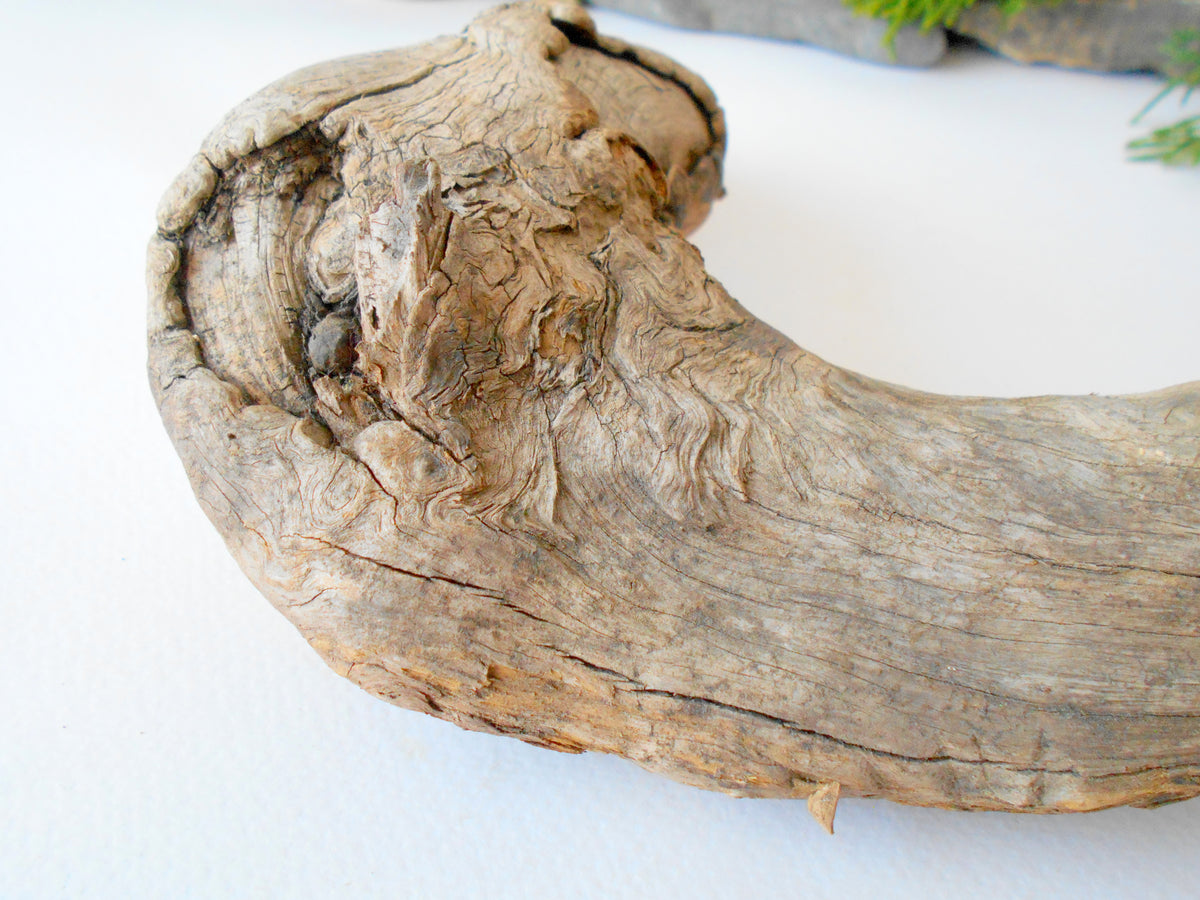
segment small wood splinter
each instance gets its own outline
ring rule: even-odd
[[[830,836],[834,833],[833,825],[840,793],[840,785],[836,782],[830,782],[820,786],[808,797],[807,804],[808,810],[813,817]]]
[[[599,35],[577,5],[511,4],[482,15],[460,36],[310,67],[268,87],[228,114],[164,198],[149,255],[150,384],[198,498],[245,572],[334,669],[385,700],[474,729],[565,751],[614,752],[686,783],[748,797],[794,797],[813,784],[808,808],[828,831],[842,794],[947,808],[1055,812],[1168,803],[1200,794],[1200,383],[1128,397],[949,398],[904,389],[842,370],[807,353],[747,312],[709,275],[686,237],[719,194],[725,120],[701,79],[660,55]]]

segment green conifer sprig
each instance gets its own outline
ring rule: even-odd
[[[1154,130],[1148,135],[1130,142],[1126,147],[1132,161],[1156,161],[1171,166],[1200,166],[1200,116],[1193,116]],[[1163,48],[1169,75],[1163,88],[1133,119],[1134,124],[1139,122],[1166,97],[1177,90],[1182,90],[1181,104],[1186,102],[1200,85],[1200,30],[1188,29],[1175,32]]]
[[[977,0],[843,0],[856,13],[886,20],[889,26],[884,38],[884,45],[892,47],[899,31],[905,26],[916,25],[924,32],[938,26],[951,27],[964,11],[976,5]],[[1041,5],[1053,5],[1060,0],[980,0],[999,9],[1007,17],[1014,15],[1033,3]]]
[[[1148,135],[1129,142],[1127,147],[1132,161],[1156,161],[1169,166],[1200,166],[1200,116],[1194,116],[1155,130]]]

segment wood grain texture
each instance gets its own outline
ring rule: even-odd
[[[685,236],[719,193],[724,119],[701,80],[659,55],[597,35],[577,5],[516,4],[482,15],[459,37],[304,69],[258,93],[224,120],[165,197],[148,257],[150,385],[200,502],[247,574],[333,668],[379,697],[469,727],[561,750],[615,752],[687,783],[749,797],[815,796],[813,810],[829,826],[838,793],[942,807],[1047,812],[1168,803],[1200,792],[1200,384],[1127,397],[947,398],[887,385],[826,364],[754,318],[711,278]]]

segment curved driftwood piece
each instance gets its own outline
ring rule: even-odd
[[[838,793],[944,807],[1049,812],[1164,803],[1200,792],[1200,383],[1134,397],[944,398],[884,384],[826,364],[754,318],[713,281],[682,232],[699,222],[719,188],[723,117],[702,81],[660,56],[596,35],[578,6],[510,5],[480,17],[462,36],[312,67],[268,87],[229,114],[166,196],[149,255],[150,383],[199,500],[247,574],[334,669],[379,697],[476,730],[505,734],[558,750],[615,752],[687,783],[746,796],[813,796],[813,811],[828,824]]]

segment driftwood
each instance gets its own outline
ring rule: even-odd
[[[687,783],[749,797],[805,796],[827,821],[839,793],[943,807],[1044,812],[1165,804],[1200,792],[1200,383],[1131,397],[945,398],[880,383],[824,363],[752,317],[706,274],[699,254],[684,238],[719,192],[723,117],[701,80],[660,56],[595,34],[580,7],[516,5],[482,15],[462,36],[312,67],[270,86],[230,113],[166,196],[149,256],[151,385],[199,500],[247,574],[333,668],[379,697],[479,731],[506,734],[556,750],[615,752]]]

